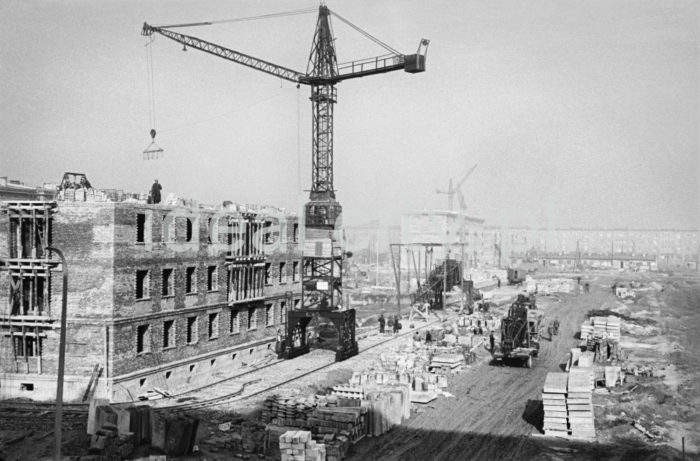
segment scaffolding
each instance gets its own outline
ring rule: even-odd
[[[47,336],[46,332],[54,327],[54,320],[51,316],[50,302],[52,261],[50,253],[44,249],[50,245],[52,214],[56,206],[56,202],[30,201],[4,202],[1,211],[9,218],[9,257],[0,259],[0,270],[6,273],[10,284],[9,301],[9,312],[5,312],[0,315],[0,329],[3,337],[8,338],[11,343],[16,372],[35,373],[42,373],[42,340]]]
[[[459,243],[447,244],[427,243],[390,243],[391,260],[395,278],[398,314],[401,315],[401,304],[402,250],[405,250],[406,264],[405,262],[407,294],[410,298],[409,323],[416,317],[420,317],[427,321],[432,309],[444,308],[446,304],[446,294],[454,285],[459,285],[462,291],[462,295],[460,303],[460,312],[465,308],[465,304],[471,304],[471,284],[467,284],[469,289],[464,298],[465,290],[464,272],[465,264],[465,251],[466,243]],[[443,261],[436,262],[435,248],[443,249]],[[453,248],[461,260],[450,259],[450,254]],[[416,290],[411,292],[411,277],[416,279]]]

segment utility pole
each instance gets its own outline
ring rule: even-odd
[[[460,314],[464,308],[464,297],[465,299],[464,289],[464,245],[463,241],[461,243],[461,262],[460,287],[462,295],[461,294]],[[462,240],[463,240],[463,232],[462,232],[460,240]]]
[[[54,460],[61,461],[62,428],[63,394],[66,339],[67,317],[68,274],[66,261],[63,254],[59,249],[52,247],[46,247],[45,251],[52,251],[58,255],[61,261],[63,277],[62,298],[62,304],[60,329],[58,373],[56,399],[55,427],[54,431],[55,435]]]
[[[379,256],[378,241],[378,237],[376,232],[375,230],[374,239],[374,243],[376,255],[375,277],[375,286],[379,286]]]
[[[449,248],[445,254],[445,257],[443,265],[443,283],[442,304],[443,312],[445,311],[446,307],[446,300],[447,278],[447,259],[449,255]]]

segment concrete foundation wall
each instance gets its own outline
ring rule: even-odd
[[[241,344],[230,348],[219,349],[212,353],[199,355],[188,359],[145,369],[127,376],[120,376],[113,379],[110,384],[111,390],[110,394],[112,402],[128,402],[137,400],[138,396],[146,393],[154,388],[167,391],[175,395],[185,391],[201,387],[222,380],[225,376],[229,376],[235,373],[245,371],[249,366],[263,363],[271,359],[274,354],[275,341],[269,339]]]
[[[56,375],[43,374],[41,375],[31,375],[4,373],[0,375],[0,400],[19,398],[25,398],[38,401],[52,401],[56,399],[56,391],[57,379]],[[90,377],[69,375],[65,377],[63,390],[64,402],[81,402],[90,381]],[[107,398],[105,380],[101,378],[97,382],[94,396],[100,398]],[[27,390],[29,384],[33,389]]]

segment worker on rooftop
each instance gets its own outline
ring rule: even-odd
[[[152,203],[156,204],[160,203],[161,199],[161,191],[162,187],[159,183],[157,178],[151,188],[151,197]]]

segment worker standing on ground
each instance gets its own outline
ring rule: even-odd
[[[491,332],[489,337],[490,345],[490,349],[491,353],[493,353],[495,348],[495,338],[493,334],[493,332]]]
[[[157,178],[151,188],[151,197],[152,203],[156,204],[160,203],[161,199],[161,193],[162,187],[159,183]]]
[[[378,320],[379,326],[379,330],[380,334],[384,334],[385,330],[385,325],[386,321],[382,313],[379,317]]]
[[[401,326],[398,314],[397,316],[396,314],[394,321],[393,328],[393,334],[397,334],[401,327]]]

